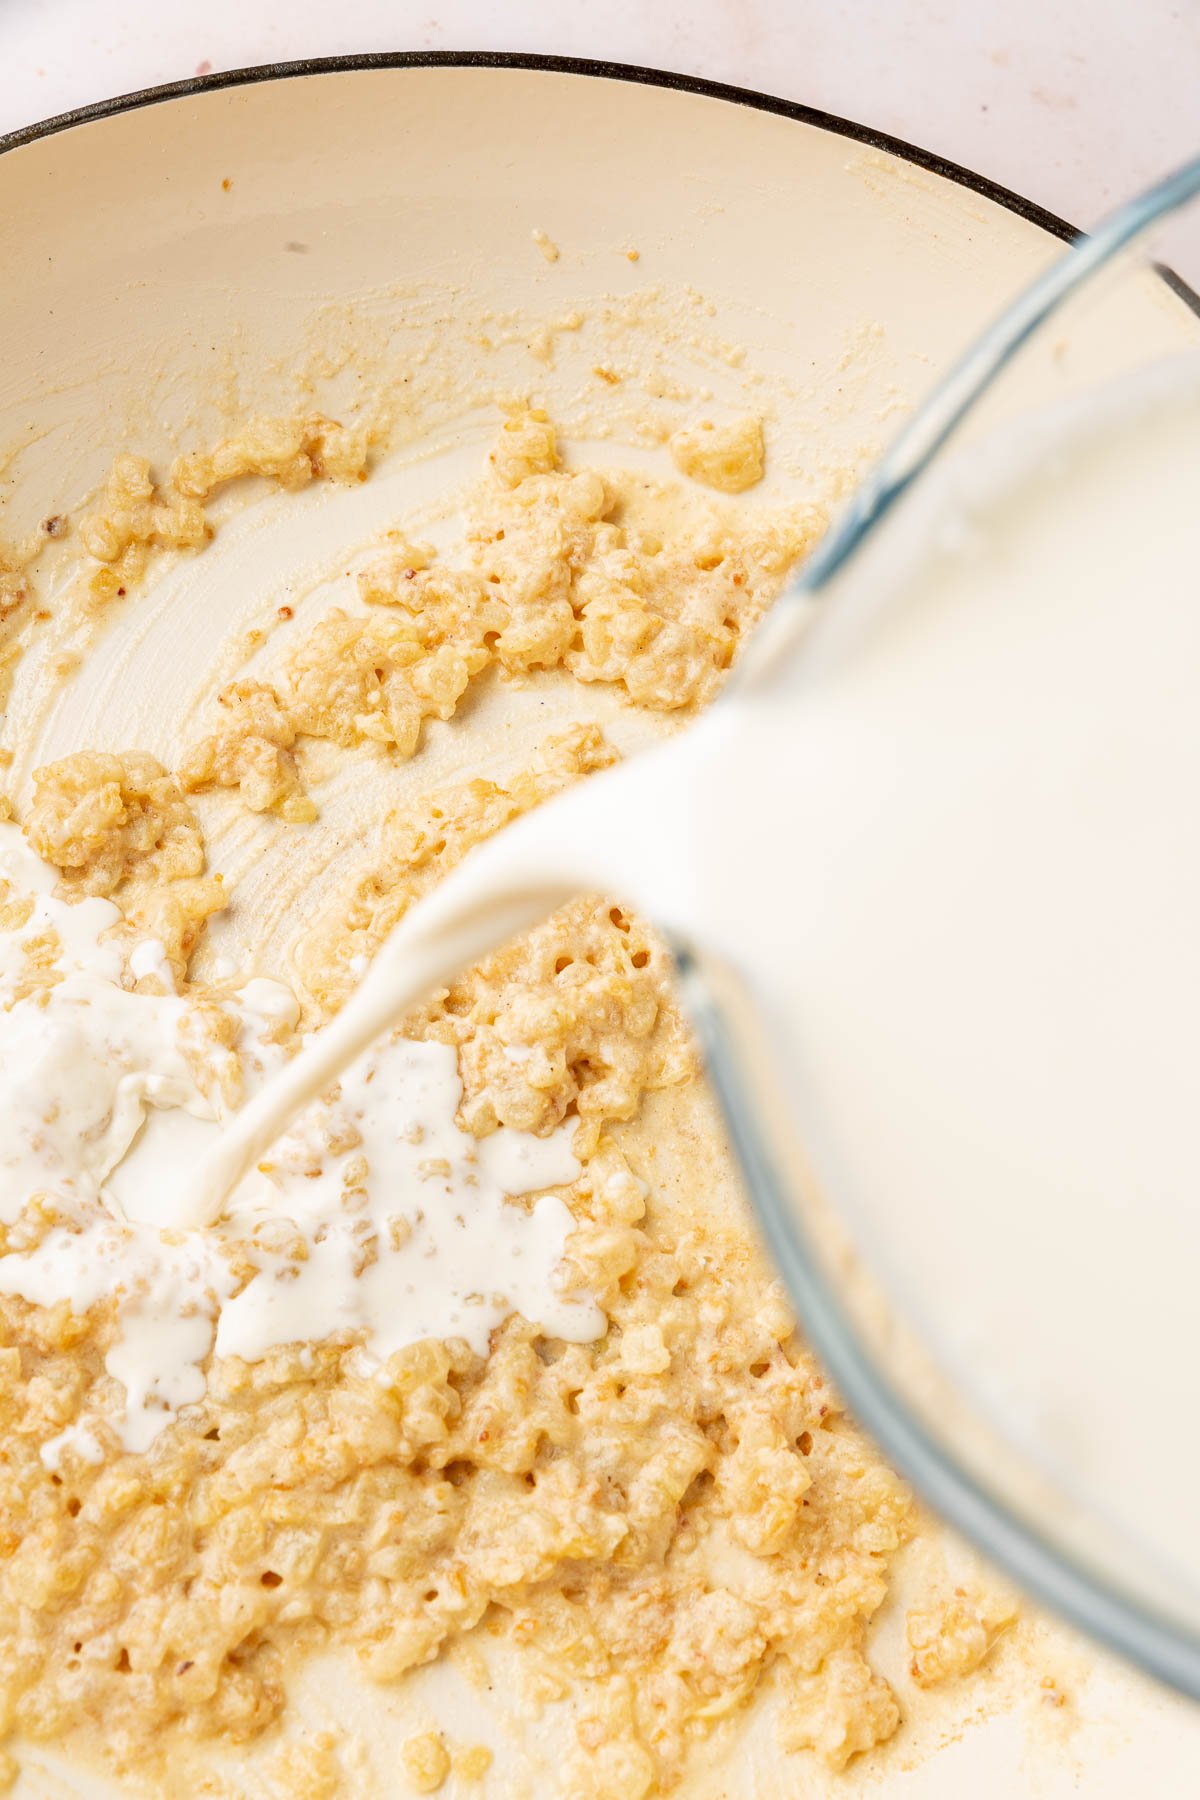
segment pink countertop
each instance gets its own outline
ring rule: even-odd
[[[0,132],[92,100],[214,68],[366,50],[481,49],[554,52],[668,68],[774,92],[878,127],[975,168],[1084,227],[1138,185],[1200,149],[1200,7],[1192,0],[871,0],[552,0],[290,0],[286,7],[245,0],[0,0]],[[1199,212],[1173,233],[1168,252],[1180,271],[1200,286]]]

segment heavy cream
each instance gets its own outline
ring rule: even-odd
[[[602,1333],[604,1317],[590,1302],[558,1294],[555,1273],[573,1222],[563,1199],[545,1191],[527,1211],[509,1199],[575,1180],[581,1169],[569,1147],[569,1126],[544,1139],[502,1128],[479,1145],[455,1123],[462,1090],[453,1046],[400,1039],[372,1049],[346,1072],[335,1101],[315,1104],[274,1147],[268,1173],[241,1185],[229,1210],[228,1224],[250,1232],[259,1219],[294,1221],[308,1236],[306,1256],[297,1264],[284,1255],[265,1261],[264,1273],[222,1309],[216,1351],[256,1360],[272,1345],[365,1329],[374,1356],[383,1358],[424,1337],[463,1337],[478,1354],[486,1354],[491,1331],[515,1309],[560,1337],[583,1342]],[[330,1140],[348,1146],[335,1154],[324,1148]]]
[[[54,872],[28,851],[14,825],[0,827],[0,872],[14,897],[33,895],[32,911],[24,925],[0,935],[0,1092],[0,1219],[11,1225],[35,1193],[49,1193],[60,1206],[96,1201],[106,1178],[129,1150],[149,1106],[183,1108],[204,1118],[215,1119],[214,1098],[200,1086],[188,1043],[199,1057],[203,1049],[191,1027],[196,1012],[178,997],[134,993],[120,984],[126,956],[112,934],[121,917],[113,903],[94,897],[71,903],[53,898]],[[214,1089],[222,1079],[217,1045],[206,1057]],[[137,945],[129,961],[133,980],[145,964],[146,945]],[[154,945],[154,964],[162,960],[162,946]]]
[[[288,1060],[276,1039],[298,1016],[295,999],[280,983],[251,978],[223,1003],[238,1025],[233,1051],[218,1042],[189,998],[124,986],[151,973],[173,988],[161,943],[121,946],[118,910],[106,900],[61,901],[52,895],[56,874],[28,851],[14,826],[0,826],[0,868],[12,898],[34,897],[27,921],[0,936],[0,1206],[13,1234],[0,1263],[0,1290],[49,1308],[65,1299],[79,1314],[106,1302],[115,1308],[117,1329],[104,1364],[115,1385],[105,1405],[73,1422],[41,1448],[51,1467],[68,1452],[96,1461],[113,1435],[126,1450],[144,1451],[181,1408],[203,1399],[212,1355],[259,1359],[277,1345],[357,1334],[372,1365],[425,1336],[460,1337],[484,1355],[492,1330],[516,1309],[556,1335],[582,1341],[601,1333],[605,1317],[588,1299],[560,1292],[560,1266],[573,1223],[563,1199],[544,1190],[571,1183],[580,1173],[565,1127],[544,1140],[502,1128],[482,1147],[455,1123],[462,1090],[453,1049],[436,1043],[385,1041],[347,1071],[338,1091],[302,1113],[265,1166],[243,1181],[217,1228],[185,1230],[177,1203],[181,1174],[219,1134],[228,1092],[253,1092]],[[245,1281],[233,1252],[258,1270]]]

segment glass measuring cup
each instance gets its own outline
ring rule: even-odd
[[[764,994],[749,995],[736,972],[678,934],[675,949],[686,996],[760,1224],[801,1319],[855,1413],[933,1506],[1030,1590],[1085,1629],[1185,1692],[1200,1697],[1200,1592],[1195,1555],[1187,1568],[1187,1494],[1176,1492],[1176,1516],[1155,1522],[1114,1463],[1080,1453],[1083,1412],[1104,1402],[1089,1389],[1088,1342],[1055,1358],[1047,1331],[1046,1388],[1059,1417],[1040,1432],[1025,1429],[1036,1395],[1003,1391],[993,1340],[968,1354],[960,1307],[952,1320],[948,1284],[966,1283],[971,1304],[987,1312],[999,1274],[988,1266],[988,1247],[1004,1243],[1001,1212],[984,1224],[974,1265],[963,1246],[931,1241],[977,1198],[969,1183],[923,1214],[924,1247],[904,1244],[904,1224],[890,1219],[884,1165],[853,1153],[854,1131],[884,1131],[883,1113],[851,1119],[843,1068],[828,1059],[820,1021],[786,1042],[764,1024]],[[908,560],[910,582],[929,576],[921,543],[944,532],[974,531],[992,485],[1031,479],[1052,491],[1085,435],[1096,428],[1136,434],[1145,404],[1200,408],[1200,381],[1188,395],[1182,369],[1162,373],[1157,397],[1133,388],[1094,412],[1046,423],[1039,454],[1012,439],[953,470],[939,495],[924,495],[948,441],[1034,333],[1158,221],[1200,192],[1199,160],[1129,204],[1049,270],[984,335],[904,431],[748,648],[734,685],[748,694],[794,652],[812,663],[814,692],[849,668],[877,628],[862,568],[874,559],[875,587],[894,590],[885,605],[903,614],[907,600],[893,567]],[[1191,1360],[1189,1330],[1170,1338],[1157,1365],[1150,1332],[1139,1346],[1139,1318],[1155,1325],[1153,1291],[1140,1314],[1131,1294],[1113,1296],[1113,1331],[1129,1334],[1129,1355],[1186,1410],[1188,1394],[1200,1402],[1200,1342]],[[1139,1421],[1114,1408],[1110,1431],[1152,1470],[1162,1441],[1140,1441]],[[1139,1261],[1137,1197],[1128,1216],[1129,1286],[1155,1284]],[[1043,1312],[1028,1315],[1030,1341],[1047,1325]],[[1070,1245],[1062,1247],[1058,1275],[1070,1281]],[[1149,705],[1149,696],[1130,686],[1129,707]],[[909,1178],[935,1167],[915,1154]],[[1039,1028],[1035,1009],[1028,1018],[1031,1055]],[[1036,628],[1027,639],[1031,664],[1039,654]],[[909,1004],[920,1005],[919,983],[907,989]],[[905,1147],[901,1123],[890,1148]],[[944,546],[951,564],[962,546]]]

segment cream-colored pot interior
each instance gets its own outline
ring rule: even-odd
[[[170,566],[93,642],[53,615],[20,664],[2,742],[14,759],[6,783],[18,804],[34,766],[79,747],[148,749],[171,765],[257,630],[286,602],[301,621],[327,600],[344,560],[403,517],[440,531],[436,501],[476,470],[503,395],[528,395],[549,408],[579,454],[666,471],[662,433],[699,414],[762,413],[769,447],[767,492],[833,503],[978,329],[1062,247],[1049,231],[972,188],[829,128],[697,93],[574,73],[504,67],[411,67],[326,71],[190,93],[52,132],[0,155],[0,536],[19,539],[48,514],[80,509],[122,448],[165,462],[255,413],[377,414],[389,448],[362,488],[234,496],[218,510],[222,530],[205,555]],[[1185,1794],[1200,1760],[1200,1720],[1184,1707],[1083,1651],[1070,1726],[1004,1707],[1000,1693],[932,1698],[901,1753],[837,1777],[780,1763],[754,1711],[699,1759],[694,1795],[872,1792],[917,1796]],[[434,728],[419,760],[369,788],[334,778],[302,853],[230,804],[206,814],[215,856],[282,967],[297,923],[395,794],[453,770],[514,763],[546,726],[488,695],[467,739]],[[348,1667],[325,1665],[303,1676],[296,1713],[306,1730],[354,1719],[373,1755],[372,1793],[408,1792],[389,1747],[408,1727],[469,1717],[496,1749],[503,1792],[551,1795],[567,1713],[502,1726],[500,1699],[473,1692],[451,1664],[420,1672],[398,1693],[366,1688]],[[1111,280],[1028,358],[1002,395],[1005,409],[1070,391],[1198,340],[1200,323],[1166,283],[1146,272]],[[56,1759],[39,1749],[18,1794],[113,1792],[90,1777],[38,1774]],[[639,727],[612,702],[592,693],[575,707],[631,747]],[[67,540],[38,575],[47,611],[78,547]],[[880,1621],[880,1662],[903,1656],[894,1605]],[[213,939],[239,930],[235,912]]]

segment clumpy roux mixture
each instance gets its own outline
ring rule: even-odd
[[[436,1157],[395,1197],[373,1191],[366,1123],[332,1099],[257,1177],[256,1195],[199,1248],[140,1201],[136,1228],[119,1216],[120,1168],[21,1192],[0,1237],[0,1725],[13,1740],[84,1735],[129,1779],[163,1792],[172,1745],[254,1741],[283,1715],[292,1659],[331,1645],[356,1650],[368,1675],[390,1683],[481,1631],[518,1644],[536,1700],[574,1696],[582,1709],[561,1793],[632,1800],[676,1786],[709,1733],[771,1681],[782,1748],[837,1769],[897,1733],[901,1707],[867,1657],[867,1627],[888,1593],[890,1563],[916,1526],[908,1494],[846,1417],[799,1335],[732,1190],[659,941],[608,898],[579,899],[410,1017],[395,1055],[452,1059],[457,1134],[525,1220],[546,1200],[562,1235],[541,1299],[580,1327],[560,1336],[497,1293],[490,1332],[388,1340],[379,1313],[347,1314],[315,1342],[291,1339],[295,1308],[234,1332],[235,1309],[311,1276],[340,1230],[354,1246],[353,1282],[410,1253]],[[675,529],[641,522],[620,477],[563,469],[552,424],[521,407],[508,413],[470,508],[462,553],[445,562],[401,536],[361,579],[359,606],[323,616],[264,678],[234,681],[174,771],[142,753],[78,753],[40,771],[17,825],[43,873],[40,900],[11,858],[1,913],[5,1011],[62,1006],[73,972],[65,907],[87,907],[109,987],[177,1012],[183,1068],[150,1122],[216,1119],[341,1001],[389,929],[478,840],[616,754],[594,725],[554,735],[519,776],[443,787],[389,814],[341,892],[296,943],[294,1000],[264,968],[203,982],[188,975],[208,917],[239,899],[210,874],[194,796],[219,786],[302,832],[321,806],[310,746],[419,757],[424,720],[448,720],[488,670],[514,682],[542,669],[617,687],[637,709],[682,714],[711,698],[748,632],[822,526],[813,510],[688,502]],[[286,487],[365,473],[366,440],[325,421],[270,421],[177,466],[160,488],[137,458],[120,459],[98,511],[79,525],[95,603],[126,602],[160,549],[199,549],[210,535],[203,502],[221,482],[258,472]],[[135,1258],[85,1306],[30,1291],[32,1259],[104,1232],[158,1241],[173,1270],[182,1257],[190,1335],[179,1381],[135,1399],[120,1354],[147,1308]],[[962,1587],[931,1594],[908,1620],[914,1680],[931,1684],[974,1668],[1013,1616],[1002,1596]],[[679,433],[676,467],[709,487],[738,494],[763,473],[762,432],[748,421]],[[432,1792],[451,1770],[450,1754],[436,1737],[407,1746],[409,1785]],[[461,1778],[489,1784],[486,1753],[454,1765]],[[665,1163],[692,1171],[693,1191],[655,1179]],[[306,1792],[294,1769],[278,1791]]]

